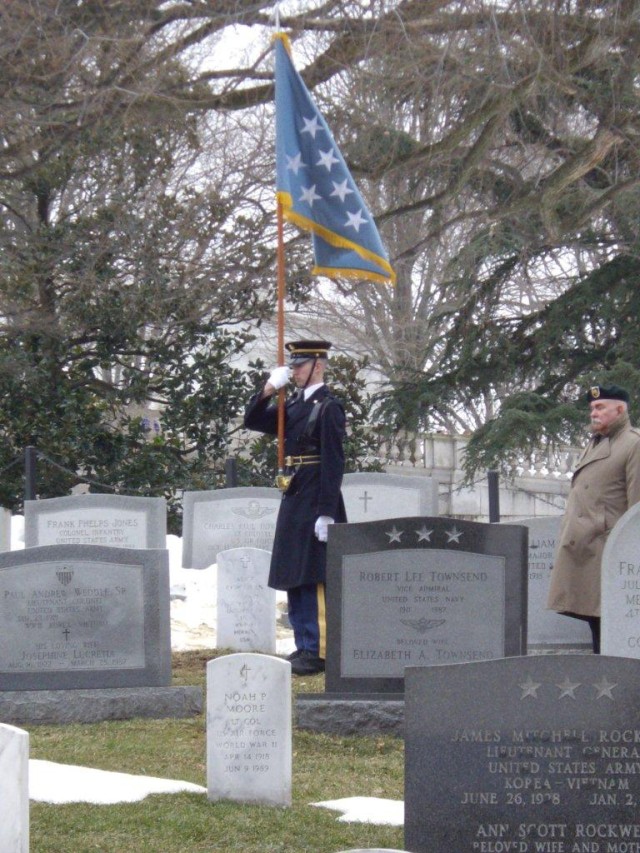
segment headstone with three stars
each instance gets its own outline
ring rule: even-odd
[[[405,712],[405,846],[414,853],[501,853],[537,853],[541,851],[605,853],[629,853],[640,848],[640,829],[637,819],[640,796],[640,663],[634,660],[600,655],[565,654],[522,657],[449,666],[406,669]]]
[[[338,694],[401,694],[404,689],[404,671],[406,666],[429,666],[526,654],[527,529],[521,526],[489,524],[432,516],[415,516],[355,524],[336,525],[330,530],[327,566],[327,628],[326,691]]]

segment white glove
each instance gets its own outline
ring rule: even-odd
[[[278,390],[286,385],[290,378],[290,368],[284,365],[283,366],[279,366],[273,369],[266,383],[272,385],[275,390]]]
[[[334,523],[334,519],[327,516],[321,516],[316,520],[314,532],[320,542],[327,542],[328,534],[328,526]]]

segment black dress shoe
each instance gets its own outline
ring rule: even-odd
[[[298,657],[302,654],[303,654],[303,650],[297,649],[293,651],[293,652],[286,656],[286,660],[291,661],[292,661]]]
[[[325,671],[325,660],[306,650],[302,650],[298,656],[291,661],[291,670],[296,675],[311,675],[323,672]]]

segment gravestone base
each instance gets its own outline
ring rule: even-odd
[[[317,694],[298,694],[295,706],[295,721],[297,728],[330,734],[345,735],[371,735],[388,734],[402,737],[404,729],[404,694],[365,694],[319,693]]]
[[[16,691],[0,691],[0,722],[14,725],[87,723],[138,718],[183,718],[197,715],[203,712],[203,692],[201,688],[189,686],[151,687]]]

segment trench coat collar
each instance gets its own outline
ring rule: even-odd
[[[624,413],[611,425],[608,435],[604,436],[595,444],[594,440],[597,435],[593,435],[575,468],[574,475],[585,466],[595,461],[601,460],[609,457],[611,452],[610,444],[612,440],[630,425],[629,415]]]

